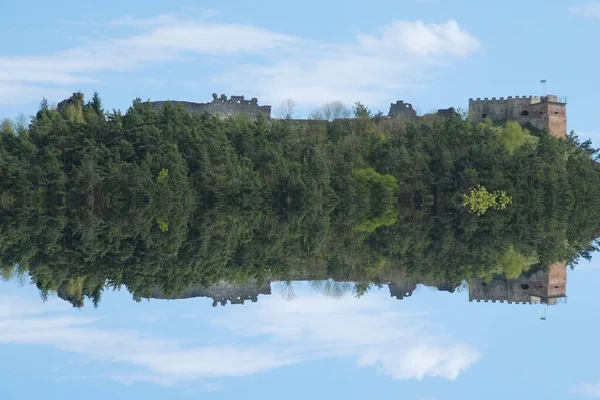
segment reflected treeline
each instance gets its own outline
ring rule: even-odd
[[[542,269],[541,265],[534,266],[515,279],[508,278],[505,274],[484,278],[471,278],[466,282],[469,295],[469,301],[516,304],[538,304],[555,305],[565,301],[567,296],[567,262],[559,262]],[[181,293],[166,296],[157,289],[152,293],[151,298],[158,299],[184,299],[202,297],[211,298],[213,307],[231,304],[244,304],[249,301],[255,303],[261,295],[272,295],[272,288],[276,289],[276,294],[289,301],[295,298],[295,281],[258,281],[253,278],[242,282],[228,282],[224,281],[205,287],[190,287]],[[380,288],[386,286],[391,296],[399,300],[412,296],[419,284],[451,293],[460,290],[465,290],[464,286],[457,287],[450,283],[423,278],[403,276],[405,277],[396,277],[397,281],[372,284],[368,286]],[[354,282],[328,280],[309,281],[309,287],[314,291],[328,297],[337,299],[347,295],[357,295],[359,285]]]
[[[86,104],[79,94],[60,110],[51,110],[44,101],[29,126],[3,121],[0,136],[0,260],[3,278],[31,279],[45,298],[52,291],[79,307],[87,297],[97,306],[104,291],[124,287],[136,298],[208,296],[218,302],[254,301],[269,282],[318,281],[319,290],[334,297],[349,291],[359,297],[376,285],[388,285],[394,297],[407,297],[418,283],[453,291],[469,278],[489,285],[501,278],[511,281],[564,261],[570,264],[593,250],[600,223],[600,172],[589,142],[580,143],[573,134],[566,140],[555,139],[543,132],[532,132],[536,140],[522,140],[523,131],[467,122],[459,116],[434,117],[411,124],[361,115],[351,119],[303,125],[293,121],[223,120],[207,115],[193,115],[167,104],[160,113],[137,99],[126,113],[103,111],[98,95]],[[491,192],[504,191],[512,200],[505,209],[491,208],[480,216],[464,206],[463,194],[480,185]],[[248,284],[258,289],[250,291],[229,289]],[[292,299],[293,287],[277,289]]]

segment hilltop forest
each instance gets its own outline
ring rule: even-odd
[[[168,103],[159,113],[137,98],[126,112],[105,111],[97,93],[88,103],[82,97],[59,112],[43,101],[36,115],[26,125],[4,120],[0,130],[0,267],[5,280],[24,275],[35,283],[44,297],[52,291],[63,291],[78,305],[88,296],[97,306],[104,289],[126,287],[136,300],[148,297],[155,287],[168,294],[177,293],[192,285],[208,285],[216,281],[276,277],[283,280],[306,276],[355,281],[358,296],[394,272],[442,279],[458,286],[464,278],[497,275],[517,276],[529,266],[567,260],[573,264],[594,249],[600,223],[600,171],[590,141],[581,143],[573,132],[566,141],[551,137],[545,132],[529,131],[512,121],[500,127],[487,122],[474,124],[457,115],[411,123],[374,116],[357,102],[354,118],[326,121],[221,119],[207,114],[193,115]]]

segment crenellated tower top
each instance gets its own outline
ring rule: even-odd
[[[546,96],[518,96],[484,98],[469,98],[469,119],[473,122],[482,122],[489,118],[494,122],[516,121],[523,125],[528,125],[541,130],[547,130],[553,136],[566,139],[567,131],[566,104],[568,98],[551,95]]]

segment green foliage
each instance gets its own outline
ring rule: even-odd
[[[162,168],[159,173],[156,179],[157,183],[161,184],[165,183],[168,179],[169,174],[168,173],[168,169]]]
[[[394,176],[380,174],[372,168],[356,169],[353,173],[355,181],[354,197],[353,201],[357,206],[357,217],[360,217],[355,228],[358,231],[370,233],[375,231],[379,227],[392,225],[396,223],[398,218],[398,212],[396,207],[396,203],[398,188],[398,181]]]
[[[522,146],[528,144],[533,144],[537,143],[538,139],[530,134],[528,130],[523,128],[518,122],[514,121],[507,121],[504,127],[500,129],[499,135],[502,143],[506,148],[508,152],[512,154],[515,151]]]
[[[496,191],[493,193],[488,192],[486,188],[478,184],[475,188],[471,188],[468,194],[463,194],[463,205],[469,208],[469,211],[479,216],[484,214],[491,208],[498,210],[504,210],[512,202],[512,198],[507,195],[505,191]]]
[[[515,250],[514,246],[510,245],[498,260],[496,265],[497,271],[504,274],[507,279],[516,279],[531,268],[532,265],[536,264],[539,260],[535,257],[528,257]]]
[[[541,132],[534,145],[528,145],[526,132],[508,124],[501,133],[491,124],[472,124],[459,117],[403,124],[383,118],[366,118],[367,108],[356,103],[354,111],[360,118],[346,119],[348,109],[335,102],[320,110],[330,122],[222,120],[208,115],[193,115],[169,104],[157,112],[137,98],[126,112],[104,112],[97,93],[88,104],[80,96],[65,110],[51,110],[45,102],[27,127],[3,122],[0,138],[0,267],[5,278],[29,275],[44,297],[52,290],[79,307],[87,297],[97,306],[105,289],[125,286],[136,300],[150,296],[155,290],[174,295],[194,285],[207,285],[221,280],[240,281],[250,278],[313,279],[325,282],[318,288],[334,297],[350,291],[359,296],[378,283],[398,279],[410,279],[456,287],[468,277],[502,274],[512,278],[535,263],[537,267],[589,255],[600,224],[600,170],[589,142],[580,143],[574,134],[562,141]],[[360,284],[333,285],[331,279]]]
[[[156,220],[156,222],[161,232],[167,232],[169,228],[168,223],[163,217],[158,217]]]
[[[358,118],[371,118],[372,114],[370,110],[366,106],[359,102],[358,103],[357,101],[353,107],[353,112],[355,117]]]

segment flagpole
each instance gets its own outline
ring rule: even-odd
[[[539,82],[544,84],[544,96],[547,97],[547,80],[545,79],[544,79]]]

